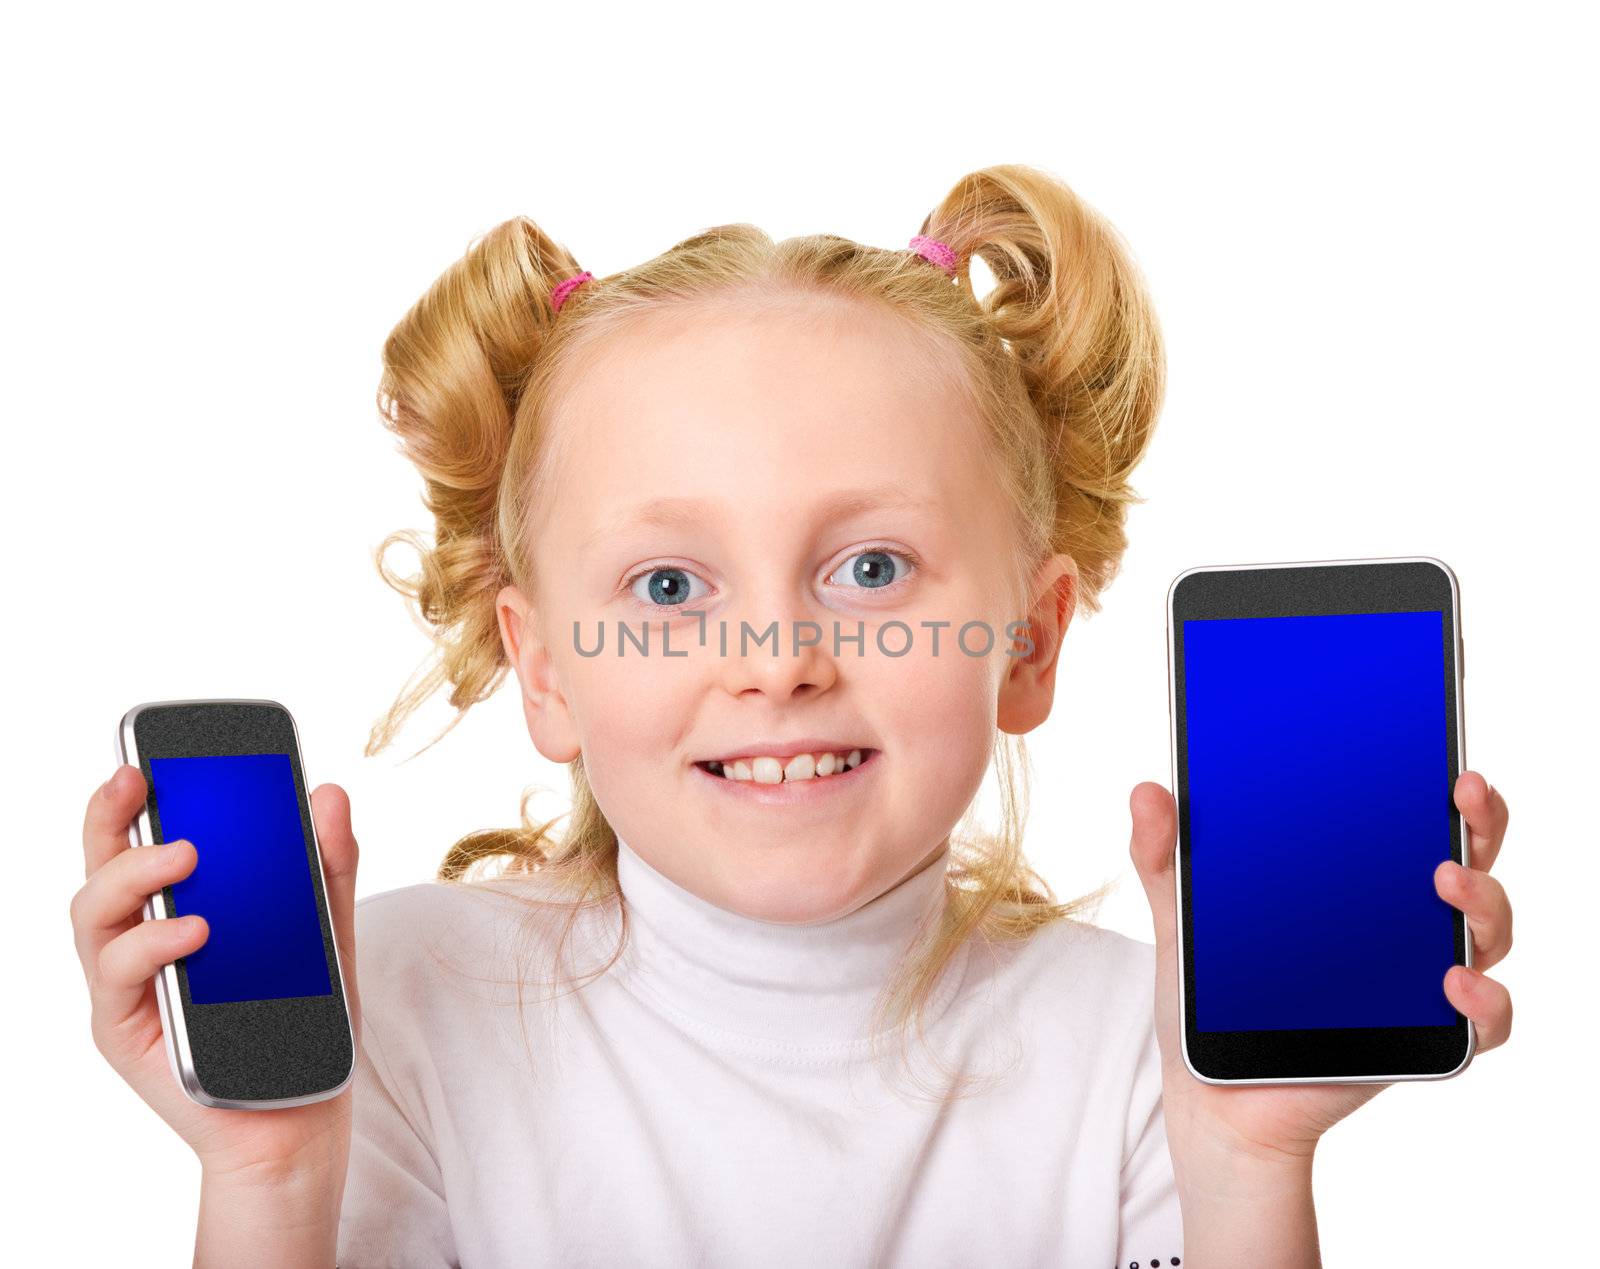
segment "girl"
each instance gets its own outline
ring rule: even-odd
[[[432,286],[386,341],[380,408],[425,478],[438,531],[416,579],[383,576],[417,602],[441,648],[440,664],[373,729],[369,754],[441,683],[461,715],[514,671],[534,746],[573,771],[571,823],[474,834],[455,846],[433,882],[352,901],[357,852],[342,791],[327,785],[312,797],[346,966],[362,966],[355,1097],[269,1115],[201,1110],[170,1089],[147,982],[157,966],[204,941],[96,935],[194,862],[146,877],[121,868],[135,782],[116,777],[85,823],[91,878],[76,909],[102,1049],[195,1146],[205,1166],[199,1249],[272,1246],[289,1263],[364,1265],[1317,1265],[1311,1158],[1320,1133],[1378,1092],[1378,1085],[1218,1088],[1192,1079],[1178,1051],[1173,898],[1174,801],[1158,783],[1132,790],[1132,857],[1153,909],[1155,947],[1087,923],[1098,893],[1060,905],[1022,858],[1019,738],[1049,716],[1062,638],[1075,611],[1095,612],[1124,552],[1128,477],[1149,444],[1163,395],[1163,346],[1144,284],[1115,230],[1056,179],[1028,167],[996,166],[965,177],[899,252],[820,235],[774,243],[750,225],[719,226],[628,272],[596,279],[527,219],[499,225]],[[1482,968],[1510,948],[1510,907],[1488,871],[1505,833],[1506,805],[1479,775],[1456,784],[1475,869],[1440,864],[1437,891],[1468,915]],[[1441,985],[1489,1050],[1506,1038],[1512,1010],[1503,986],[1457,966]],[[1001,768],[1002,832],[975,830],[970,813],[991,760]],[[980,300],[966,270],[976,254],[998,281]]]

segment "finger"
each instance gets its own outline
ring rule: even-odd
[[[146,921],[126,930],[105,944],[97,955],[91,996],[93,1008],[92,1030],[103,1051],[113,1045],[116,1032],[142,1005],[150,980],[164,965],[192,952],[203,944],[209,932],[205,919],[195,914],[181,917]]]
[[[316,787],[312,794],[312,807],[331,917],[333,922],[352,1022],[359,1041],[359,1007],[355,966],[355,884],[360,850],[352,829],[349,797],[339,785],[330,783]]]
[[[1442,898],[1465,914],[1472,937],[1473,967],[1483,971],[1502,959],[1510,949],[1513,936],[1513,915],[1508,897],[1501,882],[1477,868],[1465,868],[1449,860],[1439,863],[1434,876],[1436,889]]]
[[[191,843],[181,840],[164,845],[124,849],[93,873],[73,897],[70,907],[75,943],[86,978],[93,988],[97,964],[105,946],[125,931],[144,922],[142,910],[148,897],[188,875],[197,863],[198,853]]]
[[[1509,810],[1503,796],[1478,772],[1464,771],[1457,780],[1454,789],[1454,801],[1466,820],[1469,833],[1466,858],[1471,867],[1487,872],[1500,852],[1509,819]]]
[[[128,827],[144,803],[147,789],[141,768],[124,763],[117,768],[108,781],[90,797],[86,810],[83,828],[86,878],[93,874],[109,859],[129,847]]]
[[[1152,782],[1143,782],[1134,788],[1129,798],[1133,824],[1130,845],[1130,854],[1152,909],[1158,953],[1171,950],[1175,943],[1175,852],[1177,819],[1175,802],[1165,786]]]
[[[1505,1042],[1511,1030],[1513,1009],[1510,994],[1503,984],[1472,969],[1457,965],[1448,970],[1443,981],[1447,998],[1455,1009],[1472,1020],[1476,1033],[1476,1049],[1480,1052],[1492,1049]]]

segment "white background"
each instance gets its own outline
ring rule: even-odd
[[[1130,522],[1132,546],[1102,614],[1071,627],[1055,715],[1030,739],[1036,776],[1030,855],[1061,896],[1122,876],[1101,922],[1149,940],[1150,912],[1127,857],[1127,793],[1145,778],[1169,783],[1162,607],[1171,577],[1192,564],[1430,554],[1460,575],[1468,653],[1467,758],[1509,798],[1512,830],[1497,868],[1516,909],[1516,949],[1493,973],[1512,988],[1517,1020],[1510,1042],[1452,1081],[1394,1087],[1329,1133],[1316,1156],[1317,1203],[1328,1265],[1572,1263],[1591,1254],[1595,1060],[1592,577],[1596,480],[1593,37],[1574,6],[1387,5],[667,6],[573,16],[538,7],[53,5],[8,18],[0,49],[4,114],[5,612],[12,668],[6,750],[16,905],[5,939],[13,987],[5,1062],[11,1235],[57,1263],[187,1264],[200,1178],[192,1155],[97,1055],[67,907],[83,876],[80,830],[85,799],[113,768],[113,725],[136,702],[189,697],[273,697],[297,716],[310,780],[347,788],[362,849],[361,895],[424,880],[462,832],[515,822],[524,789],[547,787],[532,813],[559,811],[566,776],[532,749],[510,682],[429,753],[403,766],[452,716],[438,697],[380,758],[360,756],[369,729],[429,649],[371,559],[392,528],[429,528],[419,484],[373,407],[382,338],[470,239],[515,213],[533,216],[597,274],[624,268],[715,222],[754,221],[776,237],[823,230],[898,249],[963,172],[998,161],[1037,164],[1064,178],[1126,234],[1153,290],[1170,354],[1170,393]],[[1331,792],[1328,816],[1362,794]]]

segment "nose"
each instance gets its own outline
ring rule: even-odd
[[[707,639],[721,657],[720,679],[731,696],[755,691],[778,702],[827,690],[837,678],[830,622],[798,607],[775,619],[772,614],[776,609],[770,606],[755,613],[742,613],[727,617],[725,657],[721,653],[721,631]]]

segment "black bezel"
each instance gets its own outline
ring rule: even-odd
[[[307,787],[293,721],[282,705],[267,701],[204,701],[147,706],[132,721],[139,765],[146,781],[148,818],[154,845],[165,841],[149,763],[155,758],[270,754],[287,754],[292,771],[332,992],[325,996],[197,1004],[191,997],[185,957],[174,961],[194,1074],[207,1096],[228,1101],[276,1100],[310,1096],[342,1084],[350,1074],[354,1059],[351,1029],[319,861]],[[159,892],[166,916],[177,916],[171,885]]]
[[[1452,573],[1438,561],[1427,558],[1202,568],[1180,575],[1171,589],[1168,618],[1175,789],[1179,826],[1178,859],[1184,1041],[1189,1067],[1202,1078],[1220,1081],[1299,1082],[1443,1077],[1460,1071],[1470,1055],[1471,1041],[1467,1019],[1457,1011],[1455,1025],[1206,1032],[1197,1027],[1191,894],[1183,623],[1190,619],[1430,611],[1443,612],[1444,680],[1450,779],[1451,858],[1463,863],[1464,821],[1453,803],[1454,786],[1462,770],[1457,591]],[[1464,914],[1452,908],[1456,964],[1468,963]]]

